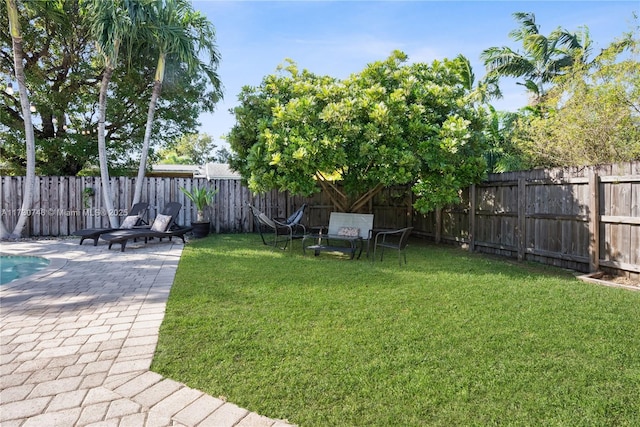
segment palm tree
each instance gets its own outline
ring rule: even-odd
[[[525,81],[517,83],[525,86],[532,95],[532,104],[537,105],[546,93],[544,85],[549,82],[555,77],[560,75],[577,60],[583,60],[584,56],[590,47],[590,40],[587,33],[573,34],[559,28],[553,31],[548,37],[540,34],[539,27],[535,22],[535,14],[518,12],[514,14],[515,19],[520,22],[520,27],[509,34],[512,39],[522,42],[524,53],[515,51],[508,47],[492,47],[480,53],[488,72],[487,77],[492,78],[506,76],[518,78],[522,77]],[[584,47],[581,42],[589,44]]]
[[[96,42],[97,47],[103,58],[104,64],[99,96],[98,146],[99,158],[104,204],[112,228],[118,226],[112,199],[113,193],[110,183],[105,137],[106,109],[108,86],[117,64],[120,49],[123,43],[127,43],[127,51],[130,56],[138,26],[145,21],[146,4],[150,4],[150,0],[86,0],[87,13],[92,34]]]
[[[216,71],[220,58],[215,42],[215,31],[211,23],[200,12],[194,11],[190,1],[184,0],[156,0],[151,7],[152,13],[146,30],[150,37],[142,37],[153,42],[154,47],[159,50],[152,94],[149,104],[147,120],[137,179],[134,193],[133,204],[140,201],[145,173],[154,117],[157,101],[161,93],[167,60],[175,58],[191,73],[201,71],[206,74],[218,97],[222,96],[220,81]],[[199,58],[199,52],[204,52],[209,59],[208,63],[202,62]]]
[[[22,37],[16,0],[6,0],[13,51],[14,61],[15,75],[18,85],[21,107],[24,120],[25,132],[26,154],[27,165],[26,170],[26,180],[24,188],[24,192],[20,215],[13,231],[9,234],[3,222],[0,221],[0,238],[4,239],[9,238],[18,238],[22,232],[27,220],[33,197],[35,181],[35,141],[32,123],[30,107],[25,81],[25,76],[23,62],[23,54]]]

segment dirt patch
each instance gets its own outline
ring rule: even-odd
[[[620,287],[632,290],[640,291],[640,281],[621,276],[613,276],[605,274],[601,272],[600,273],[596,273],[578,276],[579,279],[587,282],[599,284],[607,286]]]

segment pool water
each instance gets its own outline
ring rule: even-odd
[[[41,270],[49,265],[49,261],[45,258],[33,256],[24,256],[8,255],[2,254],[0,257],[0,284],[5,284],[17,279],[30,275]]]

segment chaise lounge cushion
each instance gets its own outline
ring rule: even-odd
[[[139,220],[139,216],[138,215],[132,216],[134,215],[126,216],[120,226],[120,229],[131,229],[137,224]]]
[[[360,232],[360,228],[354,227],[341,227],[338,231],[338,236],[357,237],[359,236]]]
[[[172,220],[172,216],[168,215],[158,214],[155,219],[151,227],[151,231],[158,232],[163,232],[167,231],[169,224]]]

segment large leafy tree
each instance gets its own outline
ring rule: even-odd
[[[520,27],[514,30],[509,34],[512,39],[522,43],[523,51],[518,51],[506,46],[500,47],[491,47],[483,51],[481,56],[487,69],[487,79],[492,80],[502,77],[523,78],[517,83],[525,86],[530,93],[532,104],[537,104],[544,96],[547,90],[545,85],[550,82],[556,77],[563,74],[576,61],[583,61],[588,56],[591,44],[588,31],[584,29],[576,33],[572,33],[558,27],[547,36],[540,33],[540,27],[535,21],[535,14],[519,12],[512,15],[520,23]]]
[[[172,144],[159,152],[160,163],[165,164],[179,164],[202,165],[219,160],[226,161],[224,148],[216,151],[217,145],[213,142],[213,138],[207,134],[195,134],[185,134],[180,137]]]
[[[543,102],[539,113],[522,117],[518,122],[515,133],[515,144],[525,155],[532,167],[543,167],[589,165],[640,160],[640,63],[638,59],[640,42],[637,32],[628,34],[612,43],[593,60],[587,63],[575,63],[570,72],[554,81],[554,85]]]
[[[97,142],[99,83],[102,73],[94,43],[91,39],[86,15],[77,0],[21,2],[17,4],[23,35],[24,71],[31,104],[35,109],[33,126],[36,148],[36,173],[42,175],[73,175],[92,172],[86,166],[98,164]],[[144,133],[150,92],[149,82],[153,81],[158,50],[146,49],[138,52],[130,58],[130,67],[119,66],[114,70],[109,87],[112,93],[107,104],[105,131],[105,140],[110,174],[127,173],[137,166]],[[162,98],[156,105],[150,156],[155,161],[157,157],[156,148],[169,144],[183,133],[195,131],[198,125],[197,119],[201,111],[213,111],[218,96],[206,83],[210,80],[201,73],[186,73],[180,64],[170,61],[166,67]],[[25,175],[26,163],[23,114],[18,98],[0,90],[0,152],[3,174]],[[14,79],[15,74],[6,14],[0,14],[0,79],[4,82]],[[47,5],[58,12],[41,10]],[[120,62],[128,61],[124,55]]]
[[[240,95],[240,106],[234,110],[237,123],[227,137],[233,151],[231,165],[242,174],[252,191],[260,192],[276,188],[302,194],[311,194],[323,187],[328,189],[337,208],[346,211],[358,211],[383,187],[399,184],[411,184],[417,197],[416,208],[424,212],[457,200],[461,188],[480,179],[484,170],[483,115],[470,101],[468,61],[461,57],[441,62],[408,64],[406,54],[396,51],[388,59],[370,64],[362,71],[342,81],[304,71],[300,72],[292,61],[277,74],[266,76],[259,87],[245,87]],[[339,190],[331,181],[332,177],[342,183]]]
[[[158,51],[158,57],[152,92],[147,115],[147,119],[136,184],[134,194],[133,203],[137,203],[140,199],[142,191],[143,179],[145,174],[155,112],[157,103],[161,93],[164,80],[167,61],[175,60],[188,73],[194,74],[199,69],[207,76],[217,98],[222,96],[221,83],[216,71],[220,57],[215,44],[215,32],[211,23],[200,13],[193,10],[191,3],[185,0],[156,0],[150,6],[149,16],[143,27],[144,34],[148,34],[148,40]],[[208,58],[208,62],[203,62],[200,58],[201,51]]]

